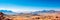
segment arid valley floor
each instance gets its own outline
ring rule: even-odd
[[[46,14],[40,14],[40,15],[32,15],[32,14],[22,14],[22,15],[8,15],[8,16],[4,16],[5,18],[4,20],[60,20],[60,14],[59,13],[46,13]],[[1,14],[0,14],[1,15]],[[3,16],[3,15],[2,15]],[[1,18],[1,17],[0,17]],[[2,19],[3,19],[3,18]]]

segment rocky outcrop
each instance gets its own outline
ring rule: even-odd
[[[4,13],[0,12],[0,20],[12,20],[6,17],[4,17]]]

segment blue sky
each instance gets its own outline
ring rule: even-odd
[[[60,9],[60,0],[0,0],[0,10],[7,10],[20,11],[33,11],[46,10],[55,10],[59,11]]]

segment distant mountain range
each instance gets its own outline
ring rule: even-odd
[[[31,13],[34,14],[39,14],[50,13],[55,13],[59,11],[51,10],[44,10],[42,11],[36,11]]]
[[[13,12],[10,10],[0,10],[0,12]]]
[[[16,14],[16,13],[10,10],[0,10],[0,12],[3,12],[4,14],[11,15]]]
[[[24,15],[23,11],[22,13],[17,13],[10,10],[0,10],[0,12],[4,12],[2,13],[9,15],[13,15],[20,14],[20,16],[23,12]],[[50,11],[46,10],[42,10],[44,11],[39,11],[31,12],[31,14],[35,14],[44,13],[54,13],[58,11],[53,10],[48,10]]]

